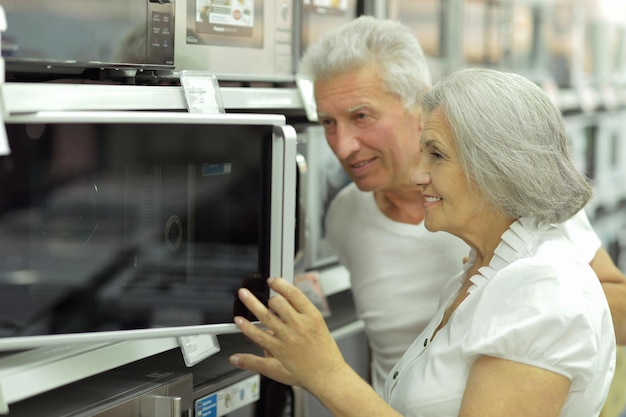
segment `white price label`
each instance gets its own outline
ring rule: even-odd
[[[184,91],[189,113],[198,113],[213,114],[225,112],[222,100],[218,82],[214,74],[206,71],[181,71],[180,76],[180,81]]]
[[[220,351],[219,342],[218,344],[217,336],[209,334],[201,334],[199,335],[178,337],[179,343],[185,363],[188,367],[194,366],[194,365]]]

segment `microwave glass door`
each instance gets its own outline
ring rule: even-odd
[[[7,30],[2,35],[2,54],[7,63],[7,71],[12,74],[29,73],[79,74],[86,68],[140,68],[171,69],[174,65],[174,4],[147,1],[105,0],[3,0],[1,4],[6,14]]]
[[[269,297],[265,279],[277,271],[271,262],[277,238],[271,239],[272,194],[282,192],[273,189],[275,142],[272,124],[207,123],[183,113],[161,117],[132,116],[138,121],[90,120],[82,115],[77,121],[11,122],[6,124],[12,154],[0,157],[0,346],[4,337],[149,329],[232,323],[233,314],[246,314],[234,295],[239,287],[246,286],[264,300]]]

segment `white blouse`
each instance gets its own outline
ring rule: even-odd
[[[606,398],[615,368],[615,341],[611,315],[601,286],[588,261],[577,257],[577,251],[559,228],[553,225],[538,226],[534,219],[521,218],[505,232],[489,266],[480,268],[477,275],[470,278],[473,284],[468,291],[469,295],[456,309],[445,326],[431,339],[443,316],[444,311],[460,291],[465,273],[475,261],[475,252],[471,253],[462,273],[453,278],[444,289],[439,308],[434,318],[392,370],[385,384],[385,399],[392,407],[405,416],[444,417],[458,415],[468,376],[472,365],[479,356],[485,355],[512,360],[552,371],[566,376],[572,383],[561,417],[591,417],[599,414]]]

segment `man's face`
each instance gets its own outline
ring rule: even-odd
[[[411,170],[419,160],[419,137],[421,129],[419,112],[406,110],[398,96],[385,92],[375,70],[366,68],[339,77],[316,81],[314,89],[319,120],[325,130],[326,137],[331,148],[348,174],[362,191],[400,191],[408,188],[414,192],[415,188],[408,183]]]

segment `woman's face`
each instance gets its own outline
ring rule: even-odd
[[[411,178],[412,183],[423,187],[425,222],[425,227],[431,231],[446,231],[462,238],[466,237],[472,228],[476,226],[478,220],[485,215],[485,202],[480,198],[476,188],[463,171],[459,158],[456,141],[442,110],[436,109],[426,118],[420,141],[422,155],[419,163],[412,173]]]

